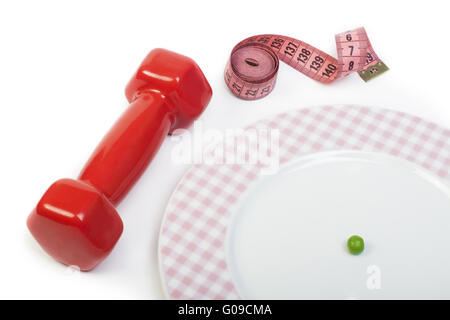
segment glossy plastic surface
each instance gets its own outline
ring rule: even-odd
[[[46,192],[28,218],[27,225],[33,235],[46,252],[62,263],[77,266],[82,270],[91,270],[107,256],[118,240],[123,230],[121,219],[114,208],[123,198],[141,175],[158,150],[165,136],[174,129],[187,126],[198,117],[210,101],[212,90],[200,69],[192,59],[163,49],[155,49],[146,57],[126,88],[126,95],[131,104],[102,140],[80,173],[79,180],[63,179],[56,182]]]
[[[208,104],[212,95],[212,90],[208,82],[197,64],[190,58],[162,49],[153,49],[147,56],[127,86],[125,93],[129,102],[133,101],[140,95],[147,92],[155,92],[163,96],[169,110],[174,116],[170,131],[180,128],[184,128],[188,126],[201,114]]]
[[[32,234],[42,247],[52,256],[64,264],[77,266],[82,270],[90,270],[103,260],[111,251],[122,233],[123,227],[122,221],[111,203],[93,187],[86,183],[70,179],[61,179],[51,185],[29,217],[27,223]]]
[[[85,181],[94,186],[108,198],[116,206],[126,194],[145,169],[159,148],[164,138],[168,134],[174,115],[169,112],[161,95],[152,92],[142,94],[132,103],[99,144],[80,174],[79,179]]]

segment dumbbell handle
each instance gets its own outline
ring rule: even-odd
[[[159,93],[147,92],[138,96],[130,105],[104,137],[93,153],[80,174],[79,179],[92,185],[105,195],[113,205],[117,205],[125,196],[143,172],[158,150],[165,137],[169,132],[173,120],[173,116],[165,104],[164,98]]]

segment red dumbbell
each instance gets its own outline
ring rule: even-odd
[[[126,97],[131,104],[102,140],[80,174],[78,180],[62,179],[50,186],[28,218],[27,225],[32,234],[47,253],[64,264],[77,266],[82,270],[90,270],[102,261],[111,251],[121,235],[123,228],[122,222],[114,207],[120,202],[143,172],[159,148],[165,136],[178,128],[186,127],[199,116],[209,103],[212,95],[212,90],[201,70],[192,59],[163,49],[156,49],[150,52],[126,87]]]

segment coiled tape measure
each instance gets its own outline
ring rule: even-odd
[[[265,97],[272,91],[275,84],[280,60],[307,76],[322,83],[327,84],[344,77],[354,72],[358,72],[361,78],[366,82],[388,70],[387,66],[380,60],[373,48],[363,27],[335,35],[338,58],[337,59],[306,43],[296,39],[280,35],[273,35],[269,34],[254,36],[246,39],[237,44],[232,51],[225,70],[225,81],[232,93],[241,99],[254,100]]]

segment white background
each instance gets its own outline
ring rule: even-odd
[[[176,143],[168,139],[148,169],[131,192],[118,208],[125,225],[124,233],[110,256],[90,273],[77,273],[54,261],[42,251],[26,229],[26,218],[45,190],[54,181],[63,177],[75,177],[97,143],[127,105],[123,92],[125,85],[147,52],[156,47],[163,47],[192,57],[201,67],[213,88],[214,96],[202,119],[204,128],[237,128],[266,116],[286,110],[326,104],[357,104],[402,110],[450,127],[448,64],[450,19],[444,1],[327,1],[176,1],[1,1],[0,6],[0,180],[1,213],[0,234],[0,298],[164,298],[161,287],[157,259],[157,240],[164,209],[171,193],[187,167],[171,163],[171,150]],[[233,45],[248,36],[264,33],[277,33],[299,38],[335,56],[334,34],[364,25],[376,51],[391,69],[388,73],[366,84],[356,74],[326,87],[281,64],[277,86],[270,96],[258,102],[240,101],[229,93],[223,81],[223,69]]]

